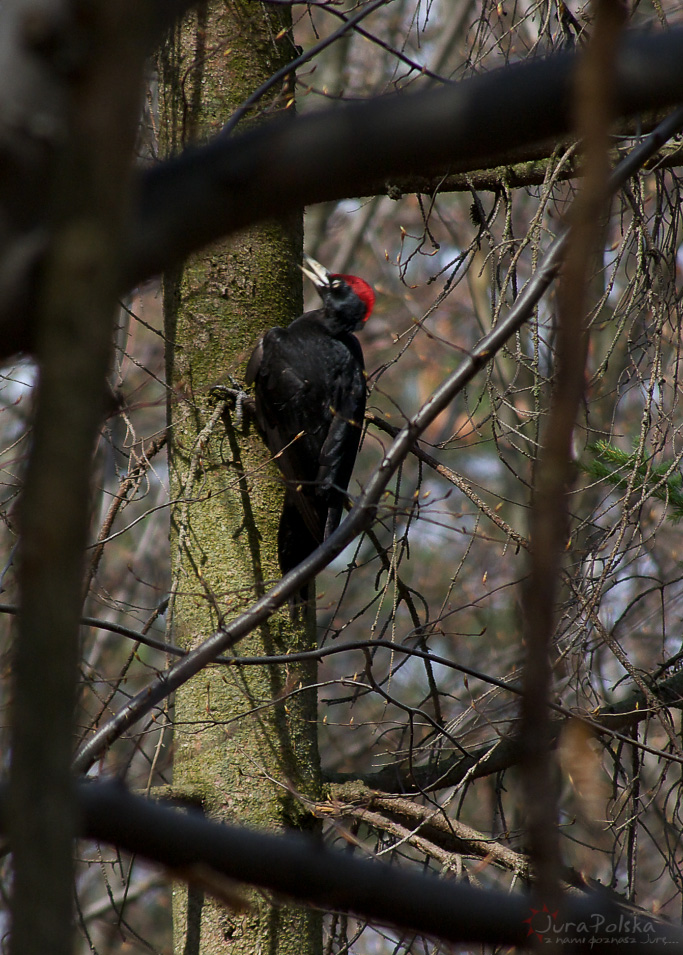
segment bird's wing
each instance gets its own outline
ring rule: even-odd
[[[310,397],[309,381],[297,351],[292,354],[290,339],[282,329],[276,328],[268,331],[254,351],[247,370],[247,375],[252,372],[256,387],[257,422],[272,456],[277,456],[277,463],[287,482],[294,500],[309,531],[319,543],[323,538],[327,507],[317,496],[315,490],[320,448],[324,440],[325,424]]]
[[[316,482],[323,491],[335,487],[345,491],[350,479],[360,439],[365,409],[365,380],[362,373],[354,377],[351,390],[347,388],[337,393],[336,400],[331,406],[332,417],[329,429],[320,454],[320,464]]]
[[[325,531],[325,537],[335,529],[340,520],[347,489],[356,459],[362,431],[366,400],[366,382],[361,353],[360,362],[357,355],[350,355],[339,370],[334,391],[329,429],[320,454],[320,464],[316,481],[318,489],[327,499],[328,509]]]

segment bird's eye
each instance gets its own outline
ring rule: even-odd
[[[332,288],[336,288],[336,289],[340,288],[342,284],[341,280],[337,279],[336,279],[332,281],[331,286]]]

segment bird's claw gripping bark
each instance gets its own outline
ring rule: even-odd
[[[232,416],[234,427],[240,430],[243,426],[245,413],[253,416],[255,408],[253,399],[232,375],[228,375],[231,387],[224,385],[214,385],[209,392],[209,398],[216,402],[224,401],[235,410]]]

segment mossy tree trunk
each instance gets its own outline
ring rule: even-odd
[[[180,276],[166,277],[165,290],[169,355],[171,466],[173,580],[172,623],[175,642],[190,648],[245,606],[279,575],[275,545],[283,490],[258,435],[217,419],[208,394],[212,385],[227,382],[228,372],[241,380],[252,347],[265,327],[286,324],[302,311],[301,272],[302,223],[300,218],[257,228],[188,262]],[[304,689],[316,679],[310,666],[209,668],[178,692],[175,701],[174,791],[196,801],[213,817],[265,829],[316,827],[305,801],[317,798],[319,782],[315,689]],[[237,106],[293,54],[288,8],[243,2],[221,3],[200,7],[170,37],[161,62],[161,134],[166,154],[215,134]],[[248,912],[233,912],[199,889],[177,886],[174,899],[175,951],[187,953],[315,953],[321,950],[321,921],[317,913],[276,905],[255,894]],[[285,610],[236,648],[239,655],[263,655],[307,648],[315,641],[314,619],[294,627]]]

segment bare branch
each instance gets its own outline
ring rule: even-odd
[[[349,515],[329,538],[301,564],[284,577],[249,609],[214,634],[166,673],[161,674],[96,731],[75,757],[74,767],[77,771],[85,772],[118,736],[221,653],[233,646],[281,606],[308,581],[328,565],[350,541],[372,523],[380,499],[392,476],[431,422],[441,413],[508,340],[528,319],[540,298],[557,274],[567,235],[565,231],[552,245],[533,277],[522,290],[508,314],[479,343],[462,363],[441,385],[395,438],[379,466],[371,476]],[[683,107],[665,121],[634,152],[640,165],[669,137],[683,125]],[[638,165],[632,154],[623,161],[610,179],[610,190],[616,190]]]
[[[236,138],[218,140],[143,173],[138,214],[130,233],[130,257],[123,284],[129,287],[165,269],[207,243],[270,215],[281,215],[310,203],[387,192],[387,180],[414,173],[416,164],[423,175],[438,171],[451,174],[499,164],[501,152],[566,136],[571,128],[571,83],[576,64],[575,55],[561,54],[484,74],[450,87],[411,95],[388,96],[367,102],[282,120]],[[677,103],[683,99],[683,78],[679,67],[683,54],[683,29],[654,36],[630,36],[621,47],[616,80],[618,115],[624,116]]]
[[[20,616],[14,649],[8,832],[13,855],[12,920],[9,951],[18,955],[39,955],[47,950],[64,955],[72,951],[72,840],[76,827],[76,808],[70,771],[77,673],[79,620],[82,601],[83,555],[88,530],[92,454],[102,414],[111,345],[124,218],[135,135],[137,98],[144,70],[148,24],[146,7],[131,1],[116,4],[94,3],[81,23],[73,3],[54,3],[32,8],[15,4],[1,5],[3,28],[14,20],[18,74],[10,79],[37,100],[44,93],[42,118],[23,116],[26,127],[16,137],[28,141],[30,122],[50,124],[54,141],[43,170],[46,238],[45,258],[35,292],[37,302],[35,339],[40,375],[32,443],[21,506]],[[113,104],[104,122],[99,104]],[[49,666],[35,666],[38,659],[50,660]]]
[[[112,501],[97,538],[91,558],[87,578],[87,587],[96,574],[116,516],[129,500],[129,495],[137,490],[150,466],[151,460],[167,444],[167,437],[165,433],[150,442],[141,452],[141,457],[131,464],[128,474],[121,479],[118,490]]]
[[[586,173],[570,213],[571,229],[557,291],[558,306],[554,387],[536,470],[530,520],[530,574],[524,592],[525,644],[524,694],[521,713],[520,735],[527,824],[535,873],[546,899],[553,908],[560,892],[557,773],[549,748],[552,730],[547,706],[552,692],[552,640],[555,630],[556,603],[569,529],[568,497],[575,473],[572,444],[584,388],[588,338],[585,316],[588,308],[590,281],[600,249],[608,196],[609,158],[609,129],[614,115],[616,50],[625,14],[619,0],[597,0],[593,35],[578,65],[576,80],[577,131],[585,152]]]
[[[457,175],[507,163],[510,152],[567,136],[570,128],[570,87],[576,57],[565,53],[487,73],[444,89],[387,97],[272,123],[238,137],[223,138],[143,172],[137,190],[139,201],[129,234],[127,255],[120,281],[121,293],[178,263],[204,245],[270,216],[284,214],[308,204],[353,196],[404,192],[399,177],[413,176],[417,164],[422,175]],[[683,29],[657,35],[629,37],[621,50],[617,79],[619,116],[632,116],[679,102],[683,97],[683,81],[679,67],[683,52]],[[34,277],[43,246],[37,233],[20,262],[0,263],[0,287],[5,291],[0,302],[0,358],[33,348]]]
[[[79,789],[83,836],[113,843],[123,850],[142,855],[176,872],[201,864],[231,878],[314,905],[330,907],[453,942],[473,942],[522,946],[528,944],[529,897],[484,890],[428,876],[413,875],[375,861],[358,860],[345,853],[333,852],[294,836],[277,837],[214,823],[192,809],[179,810],[144,800],[113,784],[88,784]],[[608,896],[593,894],[568,899],[562,915],[565,921],[589,923],[579,950],[592,951],[591,941],[605,921],[616,923],[608,938],[615,947],[625,940],[636,951],[649,942],[666,940],[668,952],[683,953],[682,933],[652,917],[634,927],[631,911],[617,905]]]
[[[250,96],[244,104],[238,108],[218,135],[220,139],[231,135],[239,122],[256,104],[267,92],[275,87],[286,77],[296,72],[298,68],[308,62],[333,43],[351,31],[358,23],[384,4],[387,0],[373,0],[348,19],[336,30],[275,73]]]

